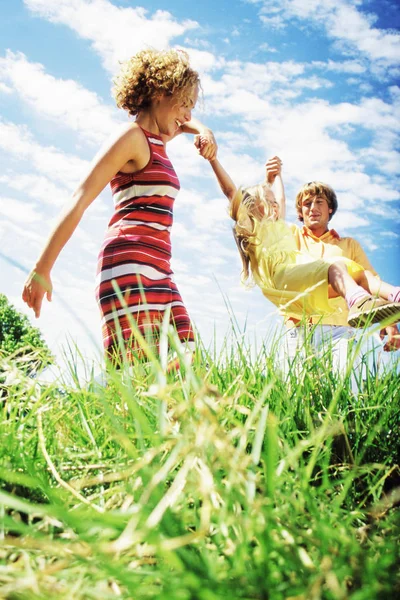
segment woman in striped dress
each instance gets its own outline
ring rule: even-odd
[[[157,343],[158,332],[165,310],[170,310],[170,319],[177,331],[180,340],[193,350],[194,339],[193,331],[188,314],[173,279],[170,265],[171,253],[170,231],[173,219],[173,204],[180,187],[176,174],[167,156],[162,138],[143,129],[150,151],[150,159],[143,169],[134,173],[118,172],[111,182],[115,209],[99,257],[98,267],[97,296],[102,316],[102,329],[104,346],[108,353],[118,351],[118,341],[116,337],[116,316],[120,333],[125,342],[129,354],[132,350],[140,352],[132,330],[132,318],[142,335],[152,342]],[[122,306],[114,285],[119,287],[124,299]]]
[[[198,73],[190,67],[186,53],[173,50],[166,51],[144,50],[123,64],[115,83],[114,92],[117,104],[137,119],[123,128],[95,158],[89,172],[75,191],[72,202],[55,227],[25,284],[22,298],[39,318],[44,295],[51,299],[52,286],[50,274],[57,257],[79,223],[85,211],[107,184],[111,183],[115,209],[109,224],[98,262],[97,297],[101,311],[104,348],[109,358],[118,361],[120,354],[119,338],[123,338],[128,357],[132,358],[140,353],[134,334],[135,329],[156,344],[160,323],[167,310],[181,341],[190,348],[194,343],[193,331],[189,317],[173,279],[170,263],[171,253],[170,231],[172,223],[173,203],[179,189],[179,181],[166,153],[165,143],[183,131],[202,135],[201,155],[207,159],[214,158],[216,145],[212,132],[190,117],[196,103],[200,84]]]

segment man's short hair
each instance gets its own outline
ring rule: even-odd
[[[296,208],[299,220],[303,222],[302,210],[303,202],[310,197],[320,196],[326,199],[329,208],[332,212],[330,214],[329,221],[336,212],[338,207],[338,203],[336,195],[333,189],[328,185],[319,181],[312,181],[304,184],[297,194],[296,197]]]

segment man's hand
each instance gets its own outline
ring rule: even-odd
[[[267,160],[266,165],[266,179],[267,183],[271,185],[274,183],[276,176],[281,174],[282,162],[278,156],[275,156]]]
[[[382,341],[387,335],[387,339],[383,349],[387,352],[399,350],[400,348],[400,333],[397,325],[390,325],[380,331],[380,337]]]

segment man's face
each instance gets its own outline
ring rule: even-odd
[[[302,214],[304,225],[312,231],[316,230],[323,233],[328,230],[328,223],[330,215],[333,210],[329,208],[327,200],[321,196],[311,196],[304,199],[302,203]]]

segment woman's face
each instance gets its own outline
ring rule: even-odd
[[[190,89],[188,93],[184,95],[162,95],[157,99],[156,108],[156,118],[160,133],[169,137],[173,137],[183,123],[190,121],[192,111],[195,107],[198,96],[198,87],[197,85]]]

